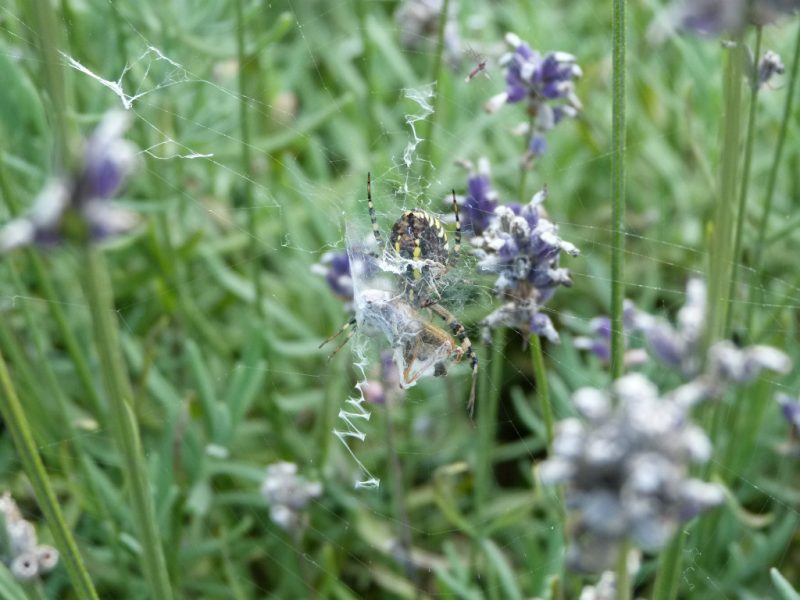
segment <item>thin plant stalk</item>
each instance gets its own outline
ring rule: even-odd
[[[433,167],[434,155],[434,139],[439,111],[443,73],[443,60],[445,31],[449,9],[450,0],[444,0],[442,6],[438,24],[436,48],[432,66],[431,77],[434,82],[434,95],[432,101],[432,112],[428,120],[428,125],[424,143],[425,150],[423,164],[423,180],[427,180]]]
[[[625,154],[626,132],[625,106],[626,98],[626,78],[625,74],[626,58],[626,0],[614,0],[612,24],[613,54],[612,58],[613,70],[612,137],[611,172],[612,229],[611,270],[611,375],[613,380],[622,376],[624,369],[624,339],[623,335],[624,287],[624,231],[625,209]]]
[[[48,0],[33,0],[34,22],[45,79],[52,109],[49,116],[53,121],[54,134],[56,146],[55,164],[60,165],[68,164],[70,158],[69,151],[71,138],[67,121],[67,103],[64,79],[61,72],[62,67],[58,51],[59,30],[52,5]]]
[[[242,171],[243,177],[241,192],[241,201],[248,211],[248,232],[250,240],[250,259],[252,263],[252,276],[254,287],[256,312],[261,318],[265,318],[263,301],[264,295],[260,276],[261,272],[259,257],[260,251],[258,243],[257,227],[258,223],[256,207],[253,203],[251,170],[250,135],[248,117],[248,99],[246,81],[247,58],[245,44],[244,0],[235,0],[238,73],[239,114]]]
[[[488,369],[480,369],[478,408],[478,450],[475,489],[476,509],[480,519],[479,530],[483,531],[485,527],[485,505],[492,487],[492,473],[497,414],[500,394],[500,381],[503,365],[502,361],[505,342],[505,331],[502,327],[494,331],[491,349],[491,361]]]
[[[526,203],[525,191],[528,173],[531,169],[532,165],[529,164],[526,155],[520,162],[520,173],[518,185],[518,201],[522,204]],[[530,135],[533,135],[533,131],[536,118],[535,115],[530,115],[528,123],[528,129],[529,135],[525,139],[524,152],[527,152]]]
[[[71,584],[76,595],[83,600],[97,600],[98,597],[72,534],[68,527],[40,456],[28,422],[18,397],[3,357],[0,353],[0,410],[5,426],[9,431],[24,469],[53,536],[54,540],[66,567]]]
[[[751,87],[749,111],[745,145],[745,153],[740,185],[733,253],[733,258],[737,265],[740,260],[743,225],[746,218],[747,208],[747,200],[753,147],[758,95],[760,88],[757,72],[757,61],[750,68],[749,78]],[[726,316],[725,325],[723,333],[726,338],[730,335],[733,315],[733,310],[739,271],[734,265],[732,272],[728,294],[730,305]],[[760,54],[762,35],[762,27],[756,26],[754,49],[754,60],[758,61]]]
[[[628,568],[628,555],[630,544],[627,540],[623,540],[619,545],[617,552],[615,585],[616,593],[615,600],[631,600],[631,595],[632,589],[629,569]]]
[[[706,348],[723,337],[723,328],[727,320],[727,314],[730,308],[728,293],[730,289],[734,258],[733,232],[735,227],[734,210],[736,205],[741,135],[742,80],[745,51],[742,34],[738,33],[734,37],[731,47],[728,51],[724,80],[725,97],[720,174],[720,189],[716,202],[713,224],[713,233],[708,270],[708,293],[709,303],[707,315],[705,344]]]
[[[686,535],[681,528],[674,536],[664,551],[660,555],[654,586],[653,600],[675,600],[680,586],[681,558],[685,544],[686,539]]]
[[[552,446],[554,435],[554,418],[552,406],[550,400],[547,379],[547,375],[544,363],[542,346],[540,337],[533,333],[530,337],[530,345],[533,368],[536,381],[536,392],[540,405],[546,433],[546,440],[548,451],[552,450]]]
[[[768,221],[771,213],[778,171],[782,161],[783,152],[791,118],[796,84],[800,61],[800,25],[798,25],[797,35],[782,120],[767,184],[759,226],[757,240],[754,250],[751,271],[753,278],[759,275],[765,244]],[[755,279],[751,282],[745,323],[745,327],[748,337],[752,337],[752,329],[754,313],[754,307],[757,301],[758,285]]]
[[[408,579],[412,582],[414,588],[418,590],[418,581],[416,569],[411,559],[412,543],[413,543],[411,526],[406,504],[404,476],[402,465],[397,452],[397,448],[395,443],[391,409],[392,399],[388,397],[385,405],[386,445],[392,476],[392,495],[400,545],[402,566]]]
[[[367,91],[364,100],[364,106],[366,113],[366,118],[362,119],[364,125],[366,138],[367,148],[372,149],[372,144],[377,141],[375,135],[375,123],[376,123],[374,87],[373,83],[372,68],[373,45],[369,35],[369,30],[367,20],[367,12],[368,0],[355,0],[356,13],[358,20],[363,55],[362,64],[363,77],[365,82]]]
[[[142,562],[151,597],[166,600],[172,599],[172,592],[161,542],[137,424],[132,405],[133,395],[120,346],[118,327],[114,311],[111,285],[104,258],[100,250],[91,246],[86,249],[86,294],[89,301],[103,378],[111,406],[112,422],[120,448],[126,481],[130,493],[135,526],[142,546]]]

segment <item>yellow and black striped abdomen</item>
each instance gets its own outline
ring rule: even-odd
[[[428,260],[446,265],[448,256],[447,234],[439,219],[420,209],[415,209],[406,212],[393,224],[389,239],[390,245],[400,257],[412,260]]]

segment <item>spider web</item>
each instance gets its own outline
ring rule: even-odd
[[[323,241],[294,229],[257,234],[258,255],[231,263],[235,270],[225,270],[225,281],[239,301],[252,302],[255,293],[246,275],[253,263],[274,256],[308,267],[326,250],[360,247],[371,234],[365,206],[365,174],[370,153],[387,153],[389,166],[373,174],[373,195],[384,234],[402,210],[416,207],[447,215],[449,188],[463,191],[465,175],[452,164],[456,158],[477,158],[483,150],[483,137],[509,130],[513,118],[489,119],[474,98],[491,96],[503,82],[498,70],[491,72],[492,79],[476,78],[458,94],[445,94],[438,116],[436,148],[439,157],[428,180],[419,177],[425,159],[419,155],[425,125],[432,115],[431,84],[397,85],[395,92],[409,107],[401,124],[381,124],[380,135],[346,158],[340,145],[323,142],[323,166],[340,177],[314,179],[289,152],[267,151],[261,159],[274,162],[286,175],[282,190],[265,184],[261,173],[243,170],[230,150],[244,143],[233,116],[241,99],[256,118],[265,119],[293,112],[273,103],[239,95],[234,78],[214,77],[214,66],[224,71],[223,61],[199,60],[188,43],[171,44],[166,51],[153,25],[122,17],[127,42],[125,66],[113,68],[99,59],[79,58],[65,50],[63,67],[79,90],[98,97],[97,110],[122,105],[151,137],[141,146],[147,164],[143,176],[158,182],[177,200],[175,210],[184,218],[182,235],[196,227],[211,230],[218,239],[250,240],[246,220],[252,210],[274,222],[286,221],[297,198],[307,198],[309,211],[318,211],[330,226]],[[706,262],[700,226],[688,224],[676,236],[658,223],[659,215],[640,211],[644,224],[627,233],[627,261],[638,264],[638,273],[669,273],[669,281],[629,274],[625,282],[629,295],[645,303],[652,298],[675,309],[684,297],[683,282]],[[388,474],[373,471],[382,436],[361,393],[386,337],[374,333],[353,339],[356,391],[352,397],[336,396],[342,428],[335,432],[346,443],[348,461],[335,460],[335,479],[373,489]],[[560,210],[557,199],[571,196],[583,171],[608,162],[609,156],[602,143],[570,160],[567,145],[539,164],[530,185],[548,183],[553,197],[549,217],[560,225],[562,236],[578,245],[585,255],[608,255],[609,228],[580,218],[593,210],[598,197],[577,197],[572,213]],[[425,378],[404,400],[418,414],[412,425],[420,442],[409,441],[400,456],[418,464],[428,461],[430,474],[464,447],[440,449],[447,423],[458,419],[468,423],[461,390],[454,393],[451,386],[458,381],[462,390],[469,375],[464,368],[445,378]],[[564,332],[586,332],[589,320],[603,309],[602,301],[589,302],[585,298],[600,297],[609,284],[609,273],[602,263],[587,258],[568,262],[576,287],[562,295],[583,299],[576,305],[558,299],[547,310]],[[345,108],[355,100],[341,97],[332,88],[312,33],[348,4],[334,1],[316,14],[289,2],[310,80],[334,108],[333,119],[346,117]],[[328,333],[307,328],[308,338],[285,348],[296,357],[295,365],[239,362],[234,371],[214,370],[214,383],[223,389],[244,371],[254,370],[292,385],[305,380],[309,389],[326,385],[318,365],[299,359],[304,351]],[[455,310],[470,305],[470,315],[488,313],[491,308],[491,284],[468,274],[468,265],[454,269],[450,289]],[[774,278],[770,289],[757,289],[758,310],[780,314],[800,307],[799,283],[790,276]],[[505,366],[499,380],[487,375],[488,386],[497,391],[511,384],[529,389],[534,385],[511,340],[507,351],[497,351]],[[521,427],[514,405],[504,403],[498,416],[498,432],[521,445],[530,461],[540,457],[530,434]],[[157,293],[147,289],[117,311],[124,330],[133,337],[144,314],[162,305]],[[17,29],[33,34],[27,23],[5,7],[3,31],[19,46],[23,65],[33,68],[33,47],[15,35]],[[189,177],[213,179],[216,193],[189,191],[161,170],[161,161],[185,170]],[[45,319],[45,304],[61,300],[11,293],[4,295],[3,311],[16,315],[22,303]],[[702,579],[724,597],[723,581],[698,569],[697,549],[689,548],[683,576],[690,587]],[[366,572],[377,565],[342,545],[333,534],[312,523],[309,530]],[[373,520],[396,526],[396,515],[360,491],[351,500]],[[321,143],[315,126],[299,119],[284,125],[289,136],[309,146]],[[205,197],[226,196],[226,190],[248,182],[255,188],[251,205],[238,206]],[[351,31],[338,30],[326,43],[339,46],[336,60],[344,62],[358,52]],[[288,554],[323,573],[329,568],[289,539],[273,536]],[[650,156],[650,140],[668,137],[660,131],[634,132],[628,155]],[[313,508],[338,526],[349,526],[353,517],[339,514],[322,499]],[[199,287],[218,284],[222,276],[195,269],[183,282]],[[567,343],[547,353],[555,370],[570,368]],[[768,501],[791,509],[783,498],[764,489],[759,481],[743,481]],[[509,554],[519,551],[529,532],[505,536],[501,548]],[[238,509],[238,514],[269,528],[267,513],[251,506]],[[216,110],[196,111],[184,98],[201,94]],[[497,180],[516,178],[516,165],[495,165]],[[468,116],[468,127],[451,125],[443,116],[457,112]],[[369,20],[375,36],[395,34],[391,26]],[[73,440],[56,438],[41,449],[49,455]],[[416,538],[447,534],[421,525],[413,527]],[[790,333],[794,327],[776,317],[768,324],[779,333]],[[750,290],[748,266],[735,264],[746,292]],[[86,318],[90,307],[78,299],[66,304]],[[298,577],[285,562],[268,558],[286,577]],[[86,429],[85,437],[107,438],[107,432],[95,425]],[[314,459],[298,452],[290,457],[310,468]],[[496,142],[512,158],[519,143]],[[238,574],[263,593],[260,581],[241,570]],[[488,20],[489,7],[480,7],[471,18]],[[773,385],[793,394],[797,386],[774,380]],[[64,262],[75,270],[79,258],[68,254]],[[433,50],[425,47],[411,52],[431,58]],[[303,282],[322,293],[310,274]],[[366,280],[366,289],[381,289],[378,281]],[[257,141],[249,142],[253,153],[263,152]],[[172,475],[159,460],[155,470]],[[589,114],[586,121],[601,121],[600,114]],[[349,161],[356,166],[342,173],[342,164]],[[465,65],[460,81],[475,65]],[[505,197],[511,198],[514,186],[507,187]],[[254,467],[247,475],[256,484]],[[606,22],[598,13],[595,24]],[[655,177],[661,176],[654,160]]]

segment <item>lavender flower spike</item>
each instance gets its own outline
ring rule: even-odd
[[[559,286],[571,286],[571,280],[568,270],[559,267],[559,258],[562,251],[572,256],[579,256],[579,251],[575,246],[559,237],[556,226],[540,214],[539,205],[546,199],[546,189],[533,196],[529,204],[521,207],[501,206],[496,209],[490,225],[482,235],[472,240],[475,255],[479,258],[478,268],[482,272],[496,274],[495,294],[507,302],[483,321],[485,337],[489,330],[501,326],[514,328],[524,333],[531,333],[545,337],[554,342],[558,342],[558,335],[549,318],[541,310]]]
[[[565,117],[575,117],[583,108],[575,92],[574,81],[583,75],[574,55],[564,52],[550,52],[544,55],[532,49],[513,33],[508,33],[505,40],[513,50],[501,58],[500,63],[506,70],[506,89],[489,100],[484,107],[487,112],[494,112],[504,105],[525,101],[527,105],[527,112],[532,120],[532,128],[526,123],[522,130],[529,136],[527,157],[541,156],[546,150],[545,134],[552,129]]]
[[[724,494],[718,486],[689,478],[689,464],[706,462],[711,452],[710,442],[703,431],[689,422],[685,407],[660,396],[654,384],[641,374],[631,374],[616,380],[610,393],[592,388],[585,388],[575,393],[574,402],[583,419],[568,419],[558,425],[552,456],[541,464],[540,477],[545,484],[566,484],[566,505],[573,517],[568,561],[574,569],[586,571],[599,571],[609,567],[616,554],[616,546],[624,539],[629,539],[642,549],[653,550],[663,547],[681,523],[722,502]]]
[[[32,244],[47,246],[57,245],[67,239],[99,242],[130,230],[137,222],[135,214],[111,204],[109,200],[117,194],[136,167],[138,154],[135,146],[122,138],[129,125],[129,114],[115,111],[106,114],[85,145],[80,169],[71,176],[56,177],[46,183],[28,214],[13,220],[0,230],[0,252]]]
[[[683,0],[677,3],[674,10],[675,20],[684,28],[701,35],[715,35],[728,31],[740,30],[748,24],[765,25],[777,20],[782,16],[797,13],[800,9],[800,0]]]

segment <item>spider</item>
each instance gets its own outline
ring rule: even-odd
[[[368,324],[382,330],[393,346],[398,365],[405,365],[400,382],[405,386],[413,385],[419,377],[430,372],[435,376],[447,375],[446,362],[453,357],[457,363],[466,355],[470,361],[472,377],[468,408],[471,415],[474,407],[478,360],[463,325],[439,303],[440,295],[437,285],[461,252],[461,230],[458,207],[453,190],[453,206],[456,226],[453,250],[450,252],[446,231],[438,218],[421,209],[414,209],[403,213],[393,225],[387,243],[383,242],[371,195],[371,176],[367,174],[367,204],[374,237],[384,256],[372,255],[375,260],[384,257],[394,258],[406,265],[401,277],[402,292],[395,294],[381,290],[367,290],[360,295],[363,308],[361,326]],[[359,324],[355,317],[346,323],[334,334],[320,344],[320,348],[346,331],[347,335],[329,357],[333,357],[351,338]],[[444,321],[451,333],[426,321],[420,313],[421,309],[428,309]]]

